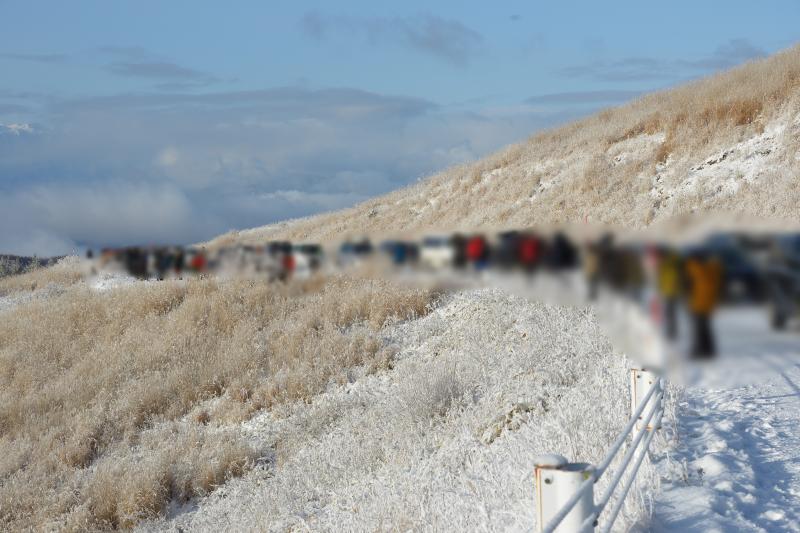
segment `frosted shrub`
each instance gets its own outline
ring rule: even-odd
[[[407,389],[402,392],[403,398],[403,406],[416,422],[426,424],[431,423],[446,415],[451,408],[461,403],[466,390],[466,386],[457,373],[455,367],[449,366],[448,367],[429,369],[423,368],[416,372],[416,378],[408,383]]]

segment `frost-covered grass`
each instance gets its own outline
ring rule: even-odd
[[[0,530],[24,530],[125,528],[164,512],[168,505],[202,495],[248,470],[261,455],[239,433],[239,424],[263,409],[276,408],[285,402],[309,401],[333,382],[347,382],[352,366],[380,370],[392,359],[378,333],[387,320],[424,315],[432,296],[429,292],[404,288],[385,282],[338,277],[285,285],[240,281],[193,280],[188,282],[136,283],[100,291],[67,275],[65,283],[41,298],[20,299],[40,292],[39,286],[54,287],[62,272],[45,270],[26,277],[8,278],[2,287],[11,291],[0,300],[15,299],[0,315]]]
[[[310,401],[282,404],[249,420],[241,428],[241,436],[262,458],[258,466],[244,477],[232,481],[195,505],[172,509],[169,519],[142,523],[144,530],[262,530],[381,531],[385,530],[480,531],[532,530],[536,523],[533,468],[536,455],[554,451],[575,460],[599,463],[628,417],[626,358],[614,353],[588,310],[534,304],[496,290],[481,290],[452,295],[426,317],[390,326],[382,330],[383,342],[399,346],[399,353],[385,369],[376,373],[355,369],[346,384],[333,386]],[[617,529],[646,521],[657,480],[652,466],[646,460]],[[596,487],[601,492],[613,473],[613,468]]]

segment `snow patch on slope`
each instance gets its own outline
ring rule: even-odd
[[[31,291],[10,294],[5,296],[0,296],[0,313],[11,310],[17,307],[34,301],[48,299],[63,294],[64,288],[60,285],[52,283],[42,288]]]
[[[128,286],[140,282],[136,278],[125,273],[120,273],[104,272],[90,279],[88,284],[93,289],[99,292],[105,292],[116,288]]]
[[[651,177],[650,199],[654,202],[654,209],[666,216],[672,211],[666,207],[673,206],[683,198],[699,197],[702,203],[712,203],[717,199],[736,195],[744,186],[757,186],[772,178],[788,178],[787,157],[786,151],[792,139],[800,133],[800,116],[787,113],[767,124],[763,132],[710,155],[701,161],[690,164],[687,172],[683,165],[676,165],[675,156],[671,154],[665,163],[656,164],[656,173]]]
[[[713,156],[691,169],[686,179],[678,185],[676,193],[683,194],[696,189],[699,183],[712,196],[735,194],[743,184],[755,182],[766,174],[779,171],[779,162],[774,155],[779,149],[779,138],[785,130],[786,124],[778,123],[772,125],[762,134],[746,140]]]

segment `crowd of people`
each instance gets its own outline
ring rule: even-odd
[[[696,358],[712,358],[716,352],[711,322],[712,316],[721,299],[724,279],[722,262],[716,254],[699,246],[681,251],[664,245],[652,244],[629,247],[614,247],[611,236],[606,236],[598,241],[587,246],[583,263],[591,299],[595,298],[599,287],[604,286],[611,289],[647,306],[652,319],[661,324],[664,336],[671,341],[676,341],[679,333],[679,311],[684,308],[692,320],[692,332],[691,355]]]
[[[307,276],[321,268],[324,257],[322,247],[315,244],[295,244],[285,241],[275,241],[263,246],[246,245],[208,249],[204,247],[163,246],[111,248],[103,249],[96,259],[91,251],[87,253],[95,262],[95,269],[103,271],[122,270],[139,279],[181,279],[185,277],[209,275],[251,275],[262,276],[271,281],[284,281],[293,276]]]
[[[557,274],[569,271],[583,273],[588,300],[595,300],[602,291],[620,295],[642,306],[671,342],[679,337],[682,313],[690,318],[691,354],[696,358],[711,358],[716,352],[712,323],[715,310],[723,303],[770,304],[773,326],[782,327],[795,315],[800,295],[800,235],[762,235],[755,237],[732,233],[714,235],[700,245],[684,246],[637,242],[616,243],[612,233],[579,242],[560,231],[547,235],[530,231],[509,231],[492,236],[480,234],[460,234],[428,237],[421,240],[386,240],[375,247],[369,239],[343,242],[337,249],[327,251],[335,258],[329,261],[322,245],[273,241],[260,246],[244,245],[216,248],[164,246],[105,249],[94,260],[95,268],[101,270],[123,270],[140,279],[164,279],[203,275],[243,275],[260,276],[270,281],[284,281],[294,277],[307,277],[322,269],[341,269],[370,261],[379,261],[407,271],[432,271],[448,274],[478,274],[489,269],[501,273],[515,272],[530,275],[543,271]]]

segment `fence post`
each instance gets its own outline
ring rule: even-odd
[[[554,454],[545,454],[535,458],[535,482],[537,499],[538,531],[541,533],[550,521],[578,491],[583,482],[593,475],[594,467],[586,463],[569,463],[567,459],[562,456]],[[594,510],[593,482],[585,488],[582,496],[554,531],[558,533],[572,533],[579,532],[583,523]]]
[[[640,404],[652,387],[657,385],[659,377],[653,373],[644,369],[632,368],[630,370],[631,416],[635,413]],[[636,423],[636,430],[642,430],[640,421],[644,418],[645,409],[639,417]],[[649,423],[645,430],[650,431],[654,428]]]

